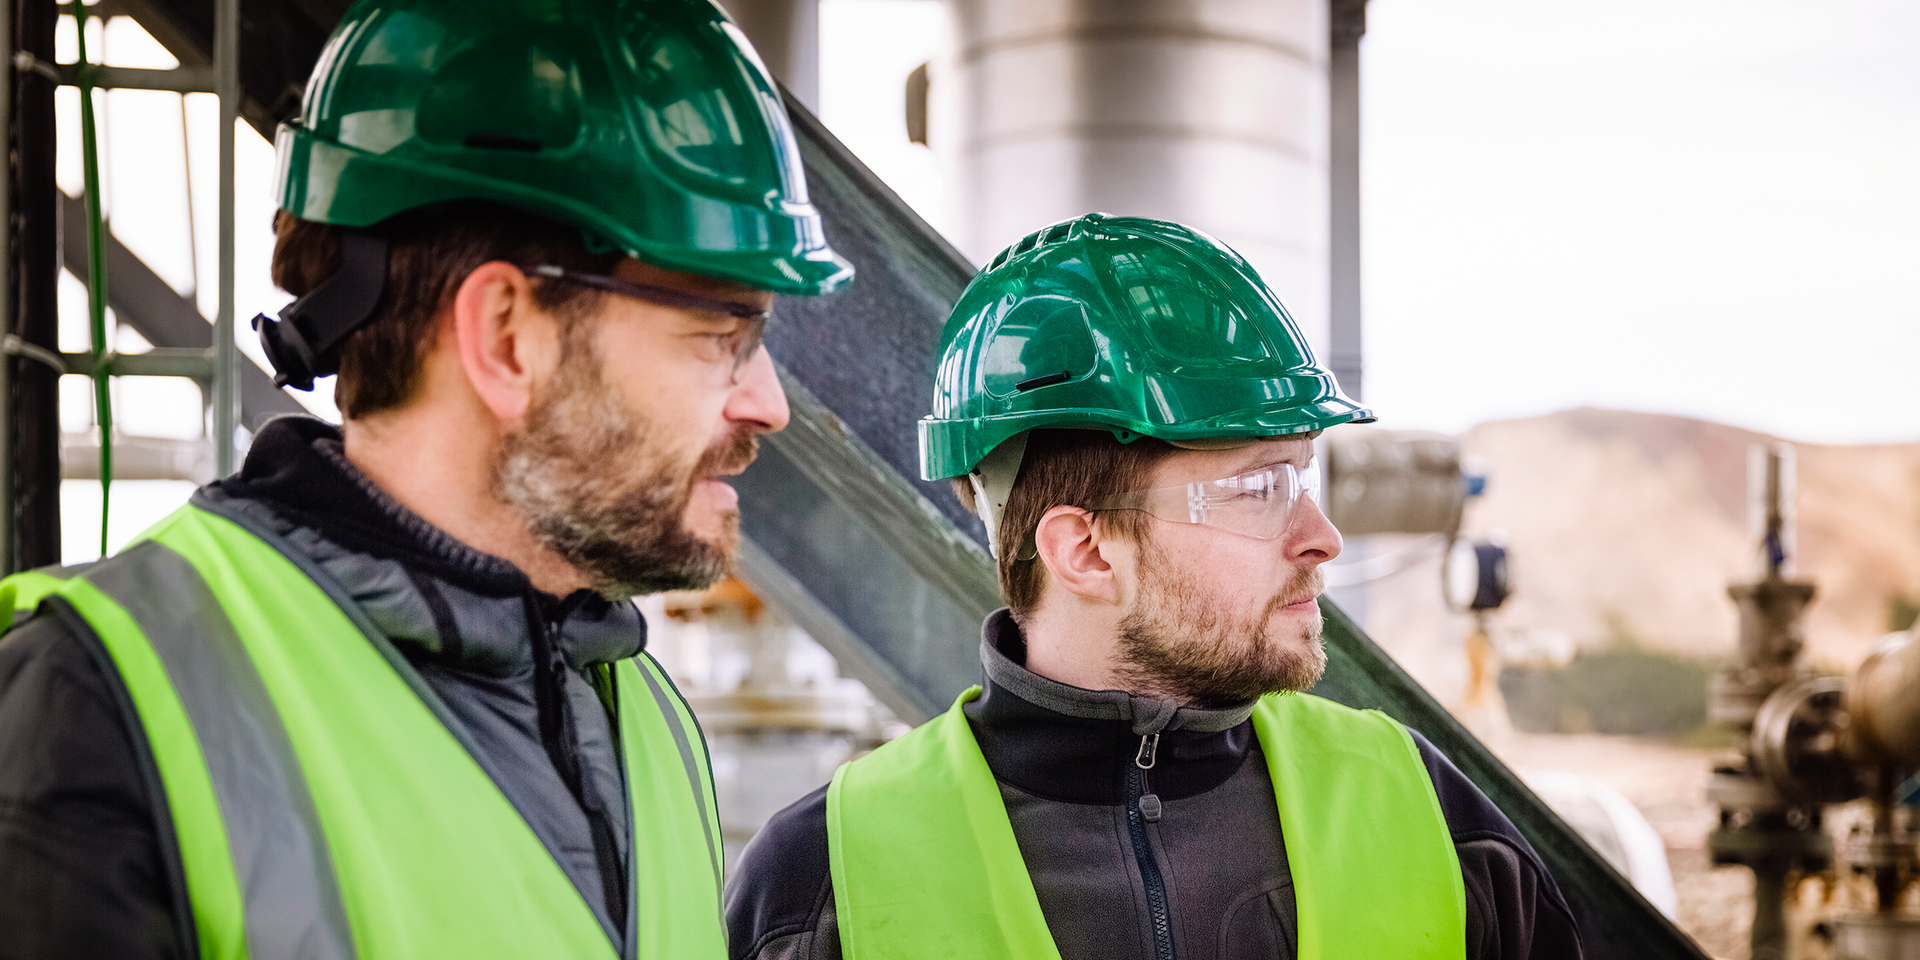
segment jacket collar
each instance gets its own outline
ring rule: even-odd
[[[1154,791],[1164,799],[1177,799],[1213,789],[1237,772],[1254,742],[1251,723],[1252,702],[1223,709],[1202,709],[1116,690],[1095,691],[1059,683],[1025,669],[1026,642],[1006,609],[993,612],[983,624],[981,654],[987,679],[984,695],[963,708],[995,778],[1031,794],[1064,802],[1110,804],[1128,803],[1128,778],[1144,736],[1160,734],[1151,780]]]
[[[505,676],[528,668],[532,655],[532,630],[545,629],[574,670],[635,655],[644,646],[645,624],[633,603],[613,603],[586,589],[562,599],[540,591],[510,561],[476,550],[429,523],[388,495],[346,459],[338,429],[314,418],[286,417],[269,422],[257,435],[239,474],[203,488],[199,495],[261,523],[330,574],[409,658],[423,657],[464,669]]]

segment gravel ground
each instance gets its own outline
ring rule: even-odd
[[[1597,735],[1547,735],[1500,731],[1486,734],[1488,745],[1516,772],[1563,771],[1590,777],[1614,789],[1635,805],[1664,840],[1678,898],[1676,922],[1718,960],[1746,960],[1753,905],[1751,873],[1740,867],[1711,868],[1705,847],[1707,833],[1717,821],[1716,809],[1706,801],[1705,786],[1716,751],[1678,746],[1663,740]]]

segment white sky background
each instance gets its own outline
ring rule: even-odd
[[[1459,431],[1481,421],[1590,405],[1684,414],[1821,443],[1920,441],[1920,54],[1920,3],[1876,0],[1372,0],[1363,52],[1363,199],[1367,398],[1389,426]],[[185,97],[193,171],[193,230],[188,231],[180,96],[155,91],[106,93],[100,114],[106,203],[115,235],[210,317],[216,308],[217,102],[209,94]],[[947,26],[939,0],[822,0],[821,115],[836,134],[937,228],[946,220],[940,167],[931,151],[905,141],[904,77],[943,49]],[[237,300],[242,350],[259,356],[246,320],[287,301],[270,283],[273,148],[243,123],[239,126]],[[197,393],[187,381],[117,381],[117,419],[128,432],[190,438],[201,430]],[[97,550],[97,483],[68,481],[69,562]],[[108,63],[169,68],[174,61],[127,18],[104,35]],[[179,497],[122,482],[114,527],[129,536]],[[60,186],[80,191],[77,91],[59,91]],[[84,289],[69,276],[62,287],[62,349],[86,349]],[[91,413],[83,377],[62,381],[65,426],[84,430]],[[336,418],[328,388],[298,397],[321,415]],[[75,56],[70,18],[61,29],[58,59]],[[99,59],[103,34],[94,20],[88,48]]]
[[[1363,48],[1363,262],[1368,400],[1388,426],[1457,432],[1483,420],[1536,415],[1584,405],[1673,413],[1731,423],[1809,443],[1920,441],[1920,56],[1920,3],[1884,0],[1372,0]],[[822,0],[822,115],[831,128],[937,228],[944,219],[938,169],[929,150],[906,143],[902,119],[904,76],[940,49],[946,28],[937,0]]]
[[[1920,49],[1920,5],[1900,0],[1530,0],[1373,0],[1363,47],[1363,215],[1367,396],[1388,424],[1458,430],[1479,421],[1588,405],[1684,414],[1826,444],[1920,440]]]

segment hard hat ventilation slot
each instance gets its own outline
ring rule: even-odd
[[[1017,255],[1023,254],[1033,249],[1039,241],[1040,234],[1036,233],[1025,236],[1014,249],[1012,254]]]
[[[1009,258],[1011,250],[1002,250],[988,266],[986,270],[991,270],[996,269],[1003,265]]]
[[[1069,234],[1072,226],[1070,222],[1056,225],[1046,232],[1043,242],[1049,244],[1056,243],[1066,238]]]
[[[1043,387],[1066,382],[1072,378],[1073,374],[1069,370],[1033,378],[1015,384],[1015,390],[1019,392],[1025,392]]]

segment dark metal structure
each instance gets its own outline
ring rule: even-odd
[[[60,218],[56,203],[54,80],[36,72],[12,70],[10,127],[7,132],[10,215],[5,232],[11,288],[0,293],[10,299],[11,310],[0,311],[13,326],[0,334],[46,350],[57,350],[57,295]],[[15,412],[5,425],[12,465],[7,522],[0,529],[11,535],[0,549],[0,558],[22,569],[60,561],[60,438],[56,370],[10,349],[0,353],[0,361],[7,365],[8,408]],[[51,63],[58,12],[53,2],[14,2],[5,9],[12,20],[10,62],[16,49]]]
[[[809,181],[836,249],[856,263],[860,277],[848,292],[824,298],[780,300],[768,336],[794,411],[790,428],[767,438],[760,460],[738,481],[747,546],[742,573],[763,596],[780,606],[908,721],[930,717],[978,677],[978,626],[1000,599],[981,528],[942,485],[917,480],[914,422],[924,415],[939,329],[973,268],[801,107],[792,109]],[[1554,814],[1336,607],[1325,603],[1329,670],[1316,692],[1350,705],[1380,709],[1428,736],[1518,824],[1561,883],[1579,918],[1589,958],[1705,958],[1698,948]],[[344,0],[250,0],[243,6],[242,115],[265,135],[297,103],[297,94]],[[208,0],[112,0],[115,12],[133,15],[185,64],[207,63],[213,29]],[[114,261],[115,306],[157,346],[203,346],[207,334],[190,335],[159,288],[132,296],[139,272]]]

